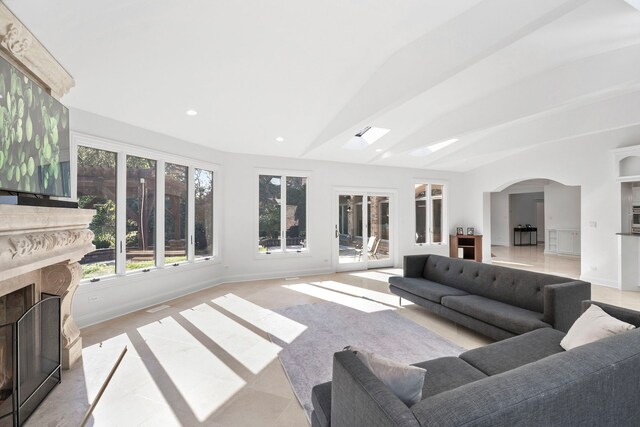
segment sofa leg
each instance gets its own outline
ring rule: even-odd
[[[399,306],[402,307],[402,299],[403,298],[399,297]]]

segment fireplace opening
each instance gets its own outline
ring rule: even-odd
[[[0,297],[0,426],[21,426],[52,389],[60,382],[61,366],[60,317],[60,296],[42,294],[40,300],[34,304],[34,284]]]

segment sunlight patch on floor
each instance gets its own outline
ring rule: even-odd
[[[188,310],[183,310],[180,314],[225,351],[254,374],[257,374],[276,358],[281,348],[260,336],[216,310],[207,304],[201,304]]]
[[[514,266],[529,267],[534,267],[534,265],[530,264],[507,261],[493,260],[492,259],[492,264],[502,264]]]
[[[83,348],[82,353],[82,365],[87,394],[87,398],[89,402],[93,401],[112,367],[118,358],[124,347],[128,347],[127,359],[136,358],[139,356],[135,352],[127,335],[123,333],[93,345]],[[117,373],[119,375],[127,372],[128,364],[123,363]]]
[[[359,298],[332,291],[331,290],[309,284],[296,284],[294,285],[283,285],[284,288],[296,291],[317,298],[343,305],[349,307],[368,313],[376,312],[386,310],[394,310],[394,308],[363,298]]]
[[[393,295],[356,286],[354,286],[334,281],[323,281],[321,282],[311,282],[312,285],[343,293],[359,297],[363,297],[377,302],[397,307],[399,307],[399,300],[398,296]]]
[[[193,413],[199,421],[204,421],[237,392],[246,385],[245,381],[227,366],[174,319],[169,316],[161,320],[141,327],[137,329],[148,347]]]
[[[357,272],[349,273],[349,275],[362,278],[379,281],[381,282],[388,283],[388,282],[390,275],[375,271],[360,271],[362,272]]]
[[[212,300],[213,303],[258,328],[274,336],[287,343],[290,343],[307,329],[307,327],[275,312],[262,307],[235,295],[230,293]]]

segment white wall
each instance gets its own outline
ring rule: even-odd
[[[580,224],[581,234],[582,278],[601,285],[617,286],[617,262],[618,252],[616,232],[620,232],[620,185],[616,180],[616,173],[611,148],[640,144],[640,127],[632,127],[542,145],[513,155],[460,176],[454,187],[465,190],[455,193],[450,207],[452,223],[483,223],[483,202],[486,192],[500,191],[509,185],[519,181],[538,178],[550,179],[568,185],[581,185],[581,217]],[[490,254],[490,238],[484,240],[484,254]],[[588,225],[595,222],[595,227]]]
[[[545,216],[547,229],[580,229],[580,220],[581,216],[580,211],[580,194],[581,192],[580,187],[564,185],[554,182],[544,186],[545,210]]]
[[[509,194],[503,191],[491,193],[491,237],[490,235],[491,245],[510,246],[511,234],[509,225]]]
[[[396,168],[366,166],[319,161],[297,160],[273,157],[228,154],[223,170],[227,181],[223,223],[225,231],[224,245],[226,276],[230,280],[244,280],[249,278],[280,277],[289,275],[334,271],[336,266],[332,263],[335,243],[334,230],[335,187],[349,187],[388,190],[397,192],[397,200],[392,209],[396,212],[397,248],[394,265],[402,266],[402,255],[428,252],[448,255],[448,246],[421,247],[415,245],[414,180],[419,179],[449,179],[453,174]],[[308,233],[311,256],[302,256],[295,258],[255,257],[257,234],[255,227],[257,207],[256,168],[283,170],[301,170],[310,172],[308,210]],[[449,192],[456,192],[451,187]]]
[[[544,199],[544,193],[528,193],[524,194],[510,194],[510,202],[511,222],[515,228],[519,225],[525,226],[527,223],[535,227],[537,226],[536,206],[536,201]]]
[[[418,179],[450,182],[448,193],[452,196],[457,190],[454,183],[458,174],[411,169],[357,165],[329,162],[224,153],[191,144],[81,111],[72,110],[71,127],[75,131],[211,162],[220,165],[217,191],[221,191],[221,217],[220,256],[216,261],[165,269],[81,285],[74,300],[74,315],[79,325],[84,326],[158,303],[183,294],[224,282],[323,273],[335,271],[333,260],[335,240],[334,233],[334,188],[339,187],[387,190],[398,194],[391,212],[396,218],[396,250],[393,265],[402,266],[402,255],[418,253],[434,253],[448,255],[448,246],[415,246],[414,182]],[[257,169],[308,171],[309,175],[307,232],[310,254],[290,257],[256,256],[257,234]],[[96,297],[97,301],[89,303],[89,299]],[[449,229],[456,224],[449,222]]]

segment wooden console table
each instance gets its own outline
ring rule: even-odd
[[[479,262],[482,262],[482,235],[450,235],[450,257],[455,258],[459,258],[459,249],[462,249],[462,258]]]

